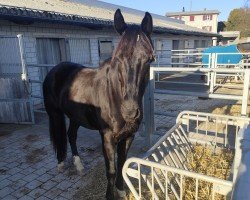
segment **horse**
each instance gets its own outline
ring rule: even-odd
[[[99,68],[89,68],[75,63],[67,62],[63,62],[55,66],[47,75],[43,83],[44,105],[49,118],[49,126],[50,138],[53,144],[58,162],[58,167],[59,171],[63,170],[64,162],[66,158],[67,148],[67,136],[71,147],[73,158],[73,162],[78,172],[82,172],[83,168],[76,145],[77,131],[80,126],[99,131],[102,141],[102,148],[105,161],[107,182],[106,198],[111,200],[118,199],[126,199],[126,195],[122,175],[122,168],[126,160],[128,151],[143,117],[142,100],[149,78],[149,73],[150,63],[154,61],[154,50],[152,41],[150,37],[153,29],[153,22],[151,14],[146,12],[140,26],[138,25],[127,25],[121,12],[118,8],[114,15],[114,28],[121,36],[119,43],[112,55],[112,57],[102,63]],[[65,115],[69,118],[69,127],[66,132]]]

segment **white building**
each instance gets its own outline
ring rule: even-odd
[[[166,13],[166,16],[174,19],[178,19],[184,21],[186,25],[193,26],[191,27],[196,27],[201,29],[215,33],[217,33],[218,23],[218,16],[220,12],[217,10],[204,10],[202,11],[177,12],[170,12]],[[216,43],[214,40],[214,45],[216,45]]]
[[[140,24],[145,12],[102,2],[101,1],[81,0],[75,1],[49,0],[1,0],[0,5],[0,77],[19,76],[21,72],[21,63],[18,57],[17,49],[13,48],[13,43],[10,38],[20,34],[24,35],[24,45],[25,57],[28,65],[55,65],[62,61],[67,60],[82,64],[86,66],[95,67],[99,66],[99,63],[111,55],[119,40],[119,35],[114,31],[113,24],[114,11],[120,7],[126,22],[132,24]],[[154,26],[154,31],[152,37],[156,49],[161,51],[166,50],[171,54],[170,50],[175,49],[191,49],[196,47],[195,44],[200,42],[205,46],[212,42],[212,37],[217,36],[213,33],[186,25],[179,20],[168,18],[167,17],[153,14]],[[27,69],[29,78],[33,80],[43,80],[49,69],[44,68],[31,67]],[[32,95],[41,96],[41,84],[35,82],[32,86]],[[164,62],[169,62],[170,56],[165,58]]]

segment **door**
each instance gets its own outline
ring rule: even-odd
[[[99,39],[99,54],[100,62],[102,62],[111,57],[113,52],[114,47],[113,44],[112,39],[108,39],[108,38],[106,39]]]
[[[33,109],[33,105],[31,99],[29,95],[29,86],[27,81],[20,79],[23,71],[22,69],[21,56],[20,52],[24,52],[20,45],[20,41],[22,41],[22,38],[12,37],[0,37],[0,123],[17,123],[21,124],[32,123],[34,122]]]

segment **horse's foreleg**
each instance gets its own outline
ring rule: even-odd
[[[103,153],[105,160],[106,170],[106,174],[108,182],[108,184],[106,194],[106,198],[109,200],[115,200],[115,181],[116,175],[115,156],[115,147],[116,147],[113,136],[112,132],[105,132],[100,134],[102,134],[102,143]]]
[[[78,123],[75,122],[71,120],[70,119],[70,123],[69,128],[67,133],[69,140],[69,141],[71,148],[73,158],[73,162],[78,172],[82,173],[83,169],[84,169],[80,159],[79,154],[77,150],[76,142],[77,138],[77,131],[79,127]]]
[[[126,198],[126,194],[124,190],[124,181],[122,175],[122,169],[124,164],[126,160],[128,151],[134,138],[134,136],[131,136],[127,138],[122,140],[118,143],[117,150],[118,155],[117,166],[117,173],[116,184],[118,195],[122,198]]]

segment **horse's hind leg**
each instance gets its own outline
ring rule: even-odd
[[[78,172],[82,173],[82,172],[84,168],[81,162],[78,151],[77,150],[76,142],[77,136],[77,131],[79,127],[78,123],[74,122],[76,121],[70,120],[70,123],[69,128],[67,133],[68,135],[69,141],[71,148],[73,158],[73,162]]]
[[[58,164],[58,170],[61,171],[63,170],[64,165],[64,161],[66,157],[67,151],[67,141],[66,128],[64,114],[61,112],[57,110],[56,111],[49,113],[49,120],[50,134],[50,138],[52,142],[57,156]]]

